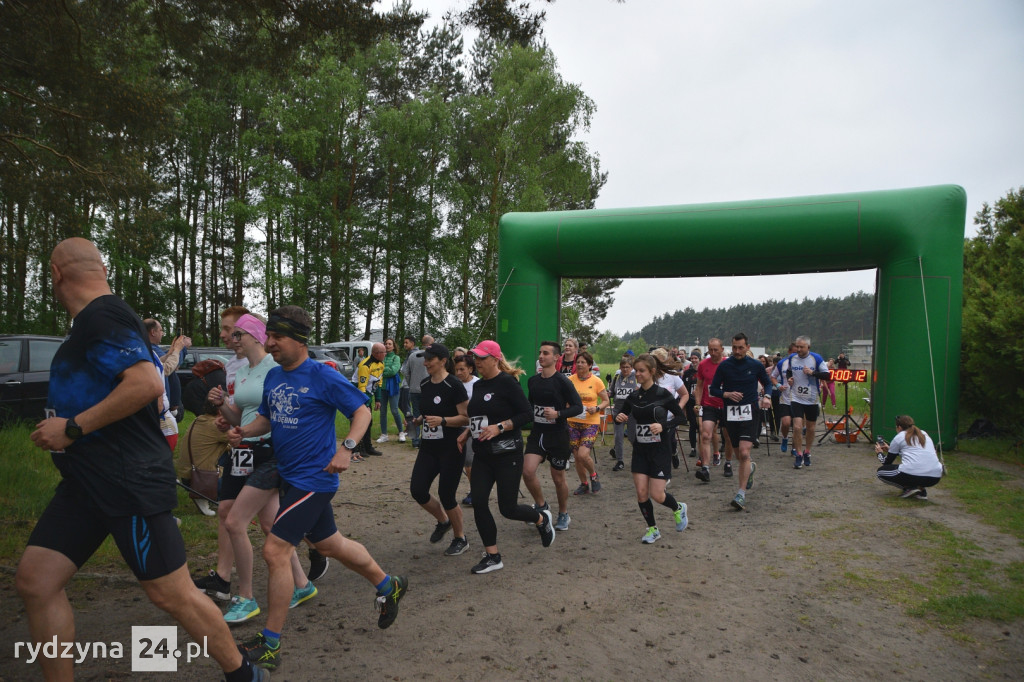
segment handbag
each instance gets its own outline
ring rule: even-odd
[[[194,462],[191,445],[192,430],[190,426],[187,439],[187,447],[190,463],[190,485],[189,498],[194,499],[206,498],[215,502],[218,498],[219,470],[204,470],[197,468]]]

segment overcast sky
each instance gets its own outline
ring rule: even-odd
[[[1024,183],[1024,8],[1022,0],[911,1],[747,0],[559,0],[546,7],[545,35],[565,80],[579,84],[598,108],[585,139],[610,177],[597,202],[597,208],[671,205],[878,190],[950,183],[965,187],[968,199],[967,231],[976,211]],[[670,295],[651,295],[651,280],[627,280],[616,294],[616,302],[601,328],[620,333],[638,330],[655,316],[691,305],[695,309],[874,290],[874,270],[852,273],[662,280]],[[413,0],[413,6],[440,17],[446,8],[464,6],[469,0]]]

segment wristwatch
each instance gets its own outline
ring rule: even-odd
[[[441,425],[442,427],[447,426],[446,419],[446,417],[442,416],[441,419]]]
[[[350,438],[346,438],[343,442],[342,446],[351,451],[354,451],[357,446],[357,442]]]
[[[503,422],[504,421],[498,423],[498,425],[499,433],[503,433],[505,430],[505,428]]]
[[[80,438],[84,435],[82,428],[75,422],[74,418],[69,418],[66,423],[64,433],[70,440],[74,441]]]

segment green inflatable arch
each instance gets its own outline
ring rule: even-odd
[[[499,283],[503,284],[497,311],[497,339],[506,355],[531,368],[540,340],[559,338],[560,277],[668,277],[782,274],[877,268],[876,315],[872,380],[872,420],[876,433],[891,439],[895,417],[907,412],[945,448],[955,443],[959,389],[964,228],[967,196],[960,186],[946,185],[910,189],[725,203],[661,207],[505,214],[500,223]],[[675,299],[665,295],[666,311],[673,307]]]

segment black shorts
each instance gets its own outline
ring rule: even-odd
[[[122,556],[138,580],[153,580],[170,574],[185,564],[186,558],[184,543],[170,510],[147,516],[106,516],[77,483],[64,479],[58,486],[53,497],[32,532],[27,544],[57,551],[67,557],[80,569],[99,547],[108,535],[112,535]]]
[[[305,536],[315,543],[325,539],[337,532],[331,501],[336,493],[305,491],[295,487],[282,480],[280,488],[280,508],[271,529],[271,533],[291,544],[297,546]]]
[[[276,458],[255,467],[252,473],[247,476],[233,476],[228,473],[224,473],[221,478],[218,499],[222,501],[233,500],[237,498],[243,487],[248,486],[263,490],[271,490],[280,488],[281,480],[278,472]]]
[[[707,406],[703,406],[701,420],[702,422],[711,421],[717,424],[724,424],[724,417],[723,408]]]
[[[525,454],[536,454],[542,456],[542,461],[548,461],[552,469],[563,471],[567,469],[571,451],[569,433],[566,429],[543,432],[533,429],[526,442]]]
[[[796,402],[792,402],[790,406],[792,419],[803,419],[807,422],[813,423],[817,421],[819,414],[819,404],[814,404],[810,405]]]
[[[761,411],[752,405],[751,414],[751,419],[744,421],[725,421],[725,427],[731,443],[734,448],[738,448],[741,441],[747,441],[752,443],[757,441],[760,433],[761,419]]]
[[[787,418],[791,417],[792,413],[790,404],[780,402],[777,406],[773,406],[776,416],[780,419]]]
[[[650,478],[664,480],[672,478],[672,469],[671,452],[658,448],[653,451],[639,444],[635,444],[633,450],[631,461],[631,473],[644,475]]]

